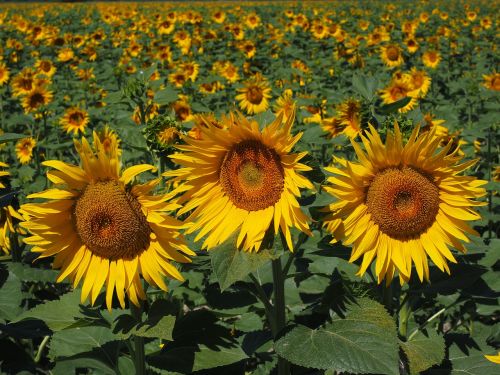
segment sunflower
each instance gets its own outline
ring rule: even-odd
[[[500,91],[500,73],[493,72],[492,74],[488,75],[483,75],[484,83],[483,81],[483,86],[491,90],[498,91]]]
[[[381,58],[386,65],[391,68],[396,67],[400,65],[404,62],[401,49],[399,46],[392,44],[381,47]]]
[[[73,59],[74,57],[74,51],[70,48],[65,47],[65,48],[60,49],[58,53],[58,61],[63,62],[67,62]]]
[[[59,121],[59,123],[67,133],[73,132],[74,136],[78,134],[78,132],[85,133],[85,130],[90,121],[88,113],[84,110],[77,107],[71,107],[66,110],[64,114]]]
[[[408,80],[404,79],[393,79],[389,86],[382,90],[381,91],[381,97],[385,105],[386,104],[390,104],[398,101],[406,97],[410,97],[411,99],[409,103],[397,111],[404,113],[414,108],[417,103],[417,99],[414,94],[416,93]]]
[[[331,139],[339,135],[343,132],[344,128],[344,126],[342,125],[340,120],[336,117],[333,117],[329,118],[325,118],[321,120],[321,127],[327,134],[327,139]]]
[[[414,66],[408,74],[408,79],[414,91],[415,89],[415,96],[422,98],[426,95],[430,87],[431,83],[431,77],[429,77],[425,71],[417,70]]]
[[[125,291],[132,303],[139,306],[139,300],[146,298],[139,275],[141,274],[147,282],[167,291],[164,276],[180,280],[184,279],[170,261],[189,262],[187,255],[195,255],[187,246],[179,230],[187,225],[166,214],[180,206],[169,201],[173,194],[149,195],[161,180],[156,179],[144,184],[130,184],[137,174],[156,169],[148,164],[131,166],[122,172],[116,150],[108,154],[94,132],[94,144],[93,148],[84,137],[81,142],[75,141],[75,147],[81,159],[82,167],[56,160],[44,161],[42,165],[56,169],[48,172],[47,176],[57,187],[39,193],[31,194],[28,198],[48,198],[49,202],[24,204],[19,211],[28,218],[21,225],[33,234],[25,240],[26,244],[33,245],[32,252],[39,253],[41,258],[55,255],[53,268],[61,270],[56,282],[69,278],[75,287],[83,280],[81,299],[82,303],[89,297],[93,305],[104,284],[106,289],[106,305],[110,310],[115,289],[122,309],[125,305]]]
[[[434,50],[429,50],[431,51],[426,51],[422,56],[422,61],[425,66],[435,69],[439,64],[441,60],[441,56],[439,52]]]
[[[338,113],[337,117],[340,122],[340,125],[344,128],[342,132],[349,138],[355,138],[362,132],[361,125],[361,104],[358,100],[350,99],[338,105],[337,111]]]
[[[16,154],[16,155],[21,164],[26,164],[30,162],[32,158],[33,154],[33,150],[36,145],[36,143],[35,139],[31,137],[27,137],[20,140],[16,143],[16,148],[15,146]]]
[[[450,154],[451,142],[445,148],[440,148],[432,130],[420,135],[418,127],[414,129],[407,143],[403,146],[402,135],[396,123],[394,134],[388,131],[385,146],[376,130],[370,126],[370,132],[361,137],[366,151],[362,150],[359,144],[352,142],[360,163],[354,163],[338,158],[339,167],[332,166],[326,169],[335,175],[328,178],[330,184],[325,190],[339,200],[325,208],[329,213],[324,225],[334,235],[335,239],[343,240],[345,245],[353,245],[350,261],[363,257],[358,275],[363,275],[376,256],[375,272],[379,283],[385,278],[388,285],[398,270],[401,283],[410,280],[413,262],[420,280],[429,279],[428,256],[441,271],[450,272],[447,261],[457,262],[447,246],[451,246],[463,252],[467,251],[460,241],[470,242],[466,234],[478,234],[464,221],[475,220],[481,218],[471,207],[485,205],[473,199],[485,195],[485,189],[480,187],[487,182],[458,174],[474,165],[475,160],[458,164],[462,158],[454,152]]]
[[[35,86],[35,72],[30,68],[24,68],[23,70],[14,76],[11,82],[13,94],[14,96],[18,96],[26,94],[33,90]]]
[[[122,153],[122,149],[120,147],[120,140],[117,135],[115,131],[111,129],[107,124],[102,130],[96,132],[97,136],[98,136],[99,140],[103,147],[105,152],[109,155],[116,151],[116,157],[120,157]]]
[[[193,210],[187,221],[194,223],[186,232],[191,233],[199,230],[196,241],[205,236],[203,248],[211,249],[221,244],[233,234],[239,231],[237,239],[237,246],[245,251],[259,251],[266,232],[270,229],[277,233],[280,227],[286,239],[289,249],[293,250],[290,227],[295,227],[307,234],[311,234],[308,224],[309,219],[301,209],[296,199],[300,194],[299,188],[313,189],[313,184],[299,173],[312,169],[299,162],[308,152],[291,153],[292,147],[300,140],[301,134],[291,136],[290,130],[295,118],[293,113],[284,125],[280,115],[269,125],[260,130],[257,122],[248,120],[241,114],[231,115],[222,120],[224,129],[212,125],[209,120],[205,121],[206,127],[200,127],[202,134],[201,140],[184,137],[186,145],[176,146],[185,153],[176,153],[169,156],[173,161],[180,164],[182,168],[164,173],[164,177],[174,177],[173,181],[181,181],[178,191],[183,193],[178,202],[186,205],[178,212],[181,214]]]
[[[21,100],[21,104],[24,109],[25,113],[35,112],[52,101],[53,93],[45,88],[44,86],[37,86],[24,96]]]
[[[286,122],[291,115],[295,113],[296,102],[293,99],[293,91],[290,89],[286,89],[280,97],[276,101],[273,107],[274,113],[277,118],[281,114],[283,114],[282,121]]]
[[[244,87],[237,90],[240,94],[236,95],[236,100],[238,100],[240,108],[250,115],[260,113],[265,111],[268,109],[269,105],[268,99],[271,98],[271,89],[265,79],[261,75],[257,75],[245,82]]]
[[[9,254],[11,249],[9,235],[15,231],[14,222],[14,218],[22,221],[23,217],[10,205],[8,205],[0,208],[0,251],[6,254]],[[1,178],[10,175],[8,171],[0,169],[0,190],[6,187],[2,182]],[[0,168],[7,168],[8,165],[0,161]]]
[[[0,87],[7,83],[9,79],[9,71],[5,63],[1,62],[0,63]]]
[[[419,46],[417,41],[416,41],[414,37],[410,37],[405,40],[405,44],[407,49],[409,53],[413,54],[414,53],[418,50]]]
[[[51,61],[47,59],[41,59],[36,61],[35,65],[36,71],[38,74],[42,74],[50,78],[54,75],[57,69]]]

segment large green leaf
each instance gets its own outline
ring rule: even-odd
[[[402,342],[401,345],[408,359],[410,368],[410,374],[417,374],[433,366],[441,363],[445,356],[445,344],[443,336],[437,335],[433,330],[427,337],[422,334],[416,336],[411,340],[406,342]]]
[[[280,356],[297,365],[326,370],[330,369],[340,372],[359,373],[364,374],[373,373],[393,375],[399,375],[398,362],[398,342],[395,323],[383,306],[376,302],[366,298],[361,298],[356,305],[351,305],[348,310],[344,319],[337,318],[324,327],[314,330],[304,326],[298,326],[276,342],[275,349]]]
[[[174,89],[172,87],[168,87],[164,89],[157,92],[156,93],[154,97],[154,102],[158,104],[159,105],[165,105],[173,102],[177,100],[178,96],[178,92]]]
[[[54,270],[48,269],[43,269],[31,267],[29,265],[25,265],[21,263],[11,263],[8,265],[9,271],[16,275],[20,279],[24,281],[37,282],[55,282],[58,272]]]
[[[204,345],[176,347],[168,350],[168,342],[167,347],[160,355],[153,356],[148,359],[148,363],[154,367],[166,370],[189,374],[193,372],[227,365],[238,362],[248,357],[239,346],[210,348]]]
[[[14,322],[18,322],[27,319],[36,319],[44,321],[51,330],[55,332],[68,328],[75,324],[80,319],[84,317],[84,316],[80,310],[80,290],[75,290],[61,296],[59,300],[50,301],[36,306],[20,315]]]
[[[5,133],[4,133],[0,135],[0,144],[7,143],[5,142],[15,141],[21,139],[28,137],[27,136],[23,134]]]
[[[376,91],[379,85],[378,79],[372,76],[368,76],[354,75],[352,81],[352,86],[358,94],[359,94],[369,101],[372,101],[376,94]]]
[[[231,238],[216,249],[210,251],[211,264],[222,291],[226,289],[231,285],[237,281],[243,280],[249,274],[255,271],[265,264],[278,257],[278,253],[274,250],[263,249],[256,253],[248,252],[237,250],[235,238]]]
[[[93,326],[89,326],[87,327],[80,327],[63,330],[55,333],[51,339],[50,344],[49,357],[54,359],[58,357],[70,357],[74,355],[91,351],[96,348],[102,351],[106,351],[102,348],[105,343],[118,339],[117,338],[108,327]]]
[[[9,273],[8,277],[4,283],[0,287],[0,319],[5,320],[14,320],[22,311],[21,305],[22,299],[21,286],[21,282],[17,276],[13,273]]]
[[[381,106],[377,109],[377,113],[378,112],[385,115],[397,112],[399,109],[404,107],[413,99],[410,97],[405,97],[397,101],[386,105]]]

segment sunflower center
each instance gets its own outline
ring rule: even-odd
[[[34,93],[30,98],[29,105],[30,103],[30,107],[34,108],[40,106],[44,104],[44,97],[42,94],[38,93]]]
[[[398,49],[392,46],[391,46],[386,49],[387,58],[392,61],[396,61],[397,60],[399,56],[399,52]]]
[[[263,98],[263,94],[261,89],[260,88],[256,86],[253,86],[249,88],[247,92],[247,98],[250,103],[255,104],[260,104]]]
[[[132,259],[144,251],[149,245],[151,230],[136,198],[126,191],[115,181],[101,181],[87,186],[74,206],[73,218],[76,230],[81,240],[92,253],[106,259],[114,260],[119,259]]]
[[[264,209],[273,205],[280,200],[284,185],[284,170],[279,156],[274,149],[269,148],[257,140],[247,140],[234,145],[226,154],[221,164],[219,177],[222,189],[236,207],[249,211],[255,211]]]
[[[78,112],[73,112],[75,113],[71,113],[70,117],[69,115],[70,122],[71,122],[74,124],[79,124],[84,120],[84,116],[82,113]]]
[[[428,176],[410,167],[404,167],[400,169],[394,168],[386,169],[378,174],[369,186],[366,201],[368,210],[376,224],[378,224],[381,231],[393,238],[402,240],[417,237],[428,229],[434,223],[439,207],[439,189]]]

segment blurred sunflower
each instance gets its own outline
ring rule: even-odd
[[[14,226],[14,219],[23,220],[23,218],[10,204],[0,208],[0,251],[6,254],[9,254],[11,249],[10,238],[10,233],[13,233],[16,229]],[[11,174],[7,171],[0,169],[0,190],[6,187],[2,182],[1,178]],[[0,161],[0,168],[7,168],[8,165]]]
[[[349,99],[337,106],[337,117],[343,130],[342,132],[349,138],[355,138],[362,132],[361,125],[361,103],[354,99]]]
[[[38,74],[42,74],[49,78],[53,76],[57,70],[55,66],[50,60],[46,59],[40,59],[36,61],[35,66],[36,71]]]
[[[431,50],[423,53],[422,57],[422,61],[425,66],[435,69],[439,64],[441,60],[441,56],[439,52],[435,50]]]
[[[401,283],[410,280],[413,262],[420,280],[429,279],[428,256],[441,271],[450,272],[447,261],[457,262],[447,246],[466,252],[460,240],[470,242],[466,234],[478,235],[466,222],[481,218],[472,208],[486,203],[473,200],[485,195],[485,189],[480,187],[487,182],[458,174],[475,164],[476,160],[458,164],[462,157],[448,152],[452,144],[440,149],[433,130],[420,135],[418,127],[414,129],[407,143],[403,145],[402,135],[396,123],[394,134],[389,131],[384,145],[376,129],[370,126],[370,132],[361,137],[366,151],[362,150],[358,143],[352,142],[360,163],[352,163],[343,159],[335,159],[341,165],[326,168],[335,175],[328,178],[330,185],[324,189],[339,200],[325,209],[329,214],[325,220],[325,226],[334,236],[335,240],[342,240],[345,245],[353,245],[350,263],[363,256],[358,275],[363,275],[376,256],[375,272],[379,283],[385,278],[388,285],[398,270]]]
[[[175,153],[169,157],[183,167],[163,174],[167,177],[174,177],[173,181],[181,181],[177,191],[182,194],[179,199],[179,203],[185,203],[179,214],[192,211],[187,221],[193,222],[186,233],[199,232],[194,241],[206,236],[203,248],[211,249],[221,244],[238,230],[237,246],[245,251],[259,251],[261,244],[268,229],[274,228],[276,234],[280,228],[286,239],[289,249],[293,251],[290,227],[295,227],[305,233],[310,234],[308,223],[309,219],[301,209],[296,198],[301,195],[299,188],[313,189],[313,184],[299,173],[312,169],[299,162],[308,152],[291,153],[292,148],[298,141],[302,134],[291,136],[290,131],[295,118],[293,113],[284,125],[280,115],[270,124],[260,131],[258,122],[247,120],[242,114],[232,115],[222,120],[224,129],[212,125],[209,120],[205,121],[205,126],[199,128],[202,134],[201,140],[184,137],[187,145],[177,146],[184,153]]]
[[[416,91],[415,94],[418,97],[424,97],[427,93],[430,87],[431,83],[431,77],[429,77],[425,71],[418,70],[413,66],[408,74],[407,73],[409,82],[414,90]]]
[[[397,111],[404,113],[414,108],[418,101],[415,95],[416,93],[408,80],[404,78],[401,79],[393,79],[389,86],[382,90],[381,91],[381,97],[385,105],[386,104],[390,104],[398,101],[406,97],[410,97],[411,99],[409,103]]]
[[[35,139],[31,137],[27,137],[20,140],[16,143],[15,149],[17,158],[21,164],[26,164],[30,162],[32,158],[33,154],[33,150],[36,145],[36,143]]]
[[[35,112],[52,101],[53,97],[53,93],[43,86],[37,86],[21,98],[21,104],[24,109],[25,113]]]
[[[276,117],[283,115],[282,120],[284,122],[288,121],[288,119],[291,115],[295,113],[296,102],[293,99],[293,91],[290,89],[286,89],[280,97],[276,101],[273,107],[274,113]]]
[[[108,155],[112,155],[113,152],[116,152],[116,157],[120,157],[122,153],[122,149],[120,147],[120,140],[116,132],[107,125],[105,127],[96,133],[99,139],[99,141],[102,146],[104,150]]]
[[[30,68],[25,68],[13,77],[11,82],[13,94],[13,96],[18,96],[26,94],[33,90],[35,86],[35,74],[36,74],[34,70]]]
[[[414,37],[410,37],[405,40],[405,44],[408,51],[409,52],[412,54],[414,53],[418,50],[419,46],[417,42]]]
[[[94,148],[83,137],[81,143],[75,140],[75,147],[81,159],[82,167],[55,160],[45,161],[43,165],[56,169],[48,172],[47,176],[57,187],[39,193],[31,194],[28,198],[49,199],[44,203],[25,203],[19,211],[28,218],[21,225],[33,234],[25,240],[26,244],[33,245],[32,251],[40,254],[41,258],[55,255],[53,269],[61,268],[57,283],[69,277],[75,287],[83,280],[81,299],[82,303],[89,297],[93,305],[104,284],[106,291],[106,305],[110,310],[115,289],[121,306],[125,308],[125,292],[133,304],[139,306],[139,300],[146,298],[139,275],[141,274],[147,282],[167,291],[164,276],[180,280],[184,279],[170,261],[189,262],[188,255],[195,255],[187,246],[179,230],[187,226],[166,213],[179,208],[178,204],[170,202],[172,194],[157,196],[148,194],[159,184],[160,178],[143,184],[130,184],[138,174],[156,169],[152,166],[145,164],[133,166],[122,171],[116,151],[106,154],[98,136],[94,132]]]
[[[9,71],[5,63],[4,63],[0,61],[0,87],[7,83],[9,79]]]
[[[400,47],[393,44],[389,44],[381,47],[381,58],[384,63],[389,67],[393,68],[403,64],[404,60],[403,61],[402,51]]]
[[[244,83],[244,87],[237,90],[240,94],[236,95],[236,100],[238,100],[240,108],[250,115],[260,113],[265,111],[268,109],[269,105],[268,99],[271,98],[271,89],[265,79],[261,75],[257,75]]]
[[[492,74],[488,75],[483,75],[484,83],[483,81],[483,86],[491,90],[498,91],[500,91],[500,73],[493,72]]]
[[[84,110],[77,107],[71,107],[66,110],[64,114],[59,121],[59,123],[67,133],[73,132],[73,135],[77,135],[78,132],[85,133],[85,130],[90,120],[88,113]]]

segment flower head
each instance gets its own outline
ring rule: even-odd
[[[142,184],[131,184],[135,177],[145,171],[154,170],[153,166],[145,164],[132,166],[122,171],[116,151],[107,153],[95,132],[93,148],[84,137],[81,142],[75,141],[75,147],[81,159],[82,167],[55,160],[46,161],[42,164],[55,170],[48,171],[47,176],[56,186],[40,193],[31,194],[28,198],[40,198],[49,200],[43,203],[28,203],[23,205],[20,210],[28,219],[21,225],[31,232],[32,236],[25,239],[26,244],[33,245],[32,251],[43,257],[55,255],[53,267],[62,269],[56,281],[60,282],[68,277],[75,287],[82,281],[83,285],[81,297],[82,304],[89,296],[92,305],[105,285],[107,306],[110,310],[115,291],[121,306],[125,307],[125,293],[131,302],[138,306],[140,299],[146,299],[139,275],[143,276],[147,282],[167,291],[164,277],[184,280],[171,261],[190,262],[188,255],[195,255],[187,246],[179,230],[187,226],[167,214],[180,206],[171,200],[172,194],[156,195],[150,194],[160,181],[159,179]]]
[[[447,261],[456,262],[449,245],[465,253],[462,241],[470,242],[466,234],[478,235],[466,222],[481,218],[472,208],[484,204],[474,199],[485,195],[485,188],[479,187],[487,182],[459,174],[474,164],[475,160],[458,164],[462,157],[456,152],[449,153],[452,143],[439,149],[439,141],[432,130],[419,135],[419,128],[414,129],[407,143],[403,146],[402,135],[396,124],[394,134],[388,132],[385,145],[373,127],[362,138],[366,152],[356,143],[352,143],[359,160],[356,164],[337,158],[338,165],[326,169],[335,175],[328,178],[330,185],[325,190],[338,199],[325,210],[330,213],[324,225],[338,240],[342,239],[344,244],[353,246],[350,262],[363,258],[359,272],[361,276],[376,257],[375,272],[380,283],[385,277],[389,284],[397,270],[402,283],[410,279],[413,263],[421,281],[429,278],[427,255],[440,270],[450,272]]]

